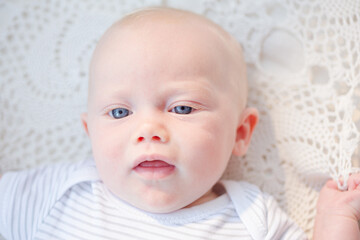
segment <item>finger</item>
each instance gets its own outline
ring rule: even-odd
[[[354,191],[352,190],[356,189],[357,186],[354,180],[355,179],[351,179],[351,177],[348,182],[348,190],[350,191]]]
[[[349,177],[348,184],[349,188],[347,189],[351,191],[356,189],[360,189],[360,174],[353,174]]]

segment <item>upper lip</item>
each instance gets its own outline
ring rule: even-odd
[[[135,168],[140,164],[145,161],[151,161],[158,160],[163,161],[169,164],[170,165],[172,165],[170,159],[160,154],[144,154],[146,155],[142,155],[137,158],[136,159],[133,165],[133,168]]]

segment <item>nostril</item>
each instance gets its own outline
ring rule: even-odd
[[[161,140],[159,136],[154,136],[153,135],[152,140],[156,141],[160,141]]]
[[[137,141],[140,142],[144,141],[144,137],[139,137]]]

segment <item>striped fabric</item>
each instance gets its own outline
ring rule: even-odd
[[[113,195],[100,181],[92,159],[78,163],[64,163],[42,167],[28,171],[7,173],[0,179],[0,233],[7,239],[88,239],[157,239],[176,239],[180,240],[191,239],[307,239],[302,231],[294,225],[280,209],[272,198],[262,193],[255,186],[242,182],[222,181],[228,193],[201,205],[166,214],[153,214],[135,208]]]

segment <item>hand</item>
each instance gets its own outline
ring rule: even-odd
[[[344,191],[338,190],[336,182],[332,180],[328,181],[325,186],[321,190],[317,206],[317,212],[315,220],[314,239],[328,239],[326,240],[335,239],[360,239],[360,233],[358,223],[360,219],[360,174],[354,174],[349,177],[348,184],[348,190]]]

